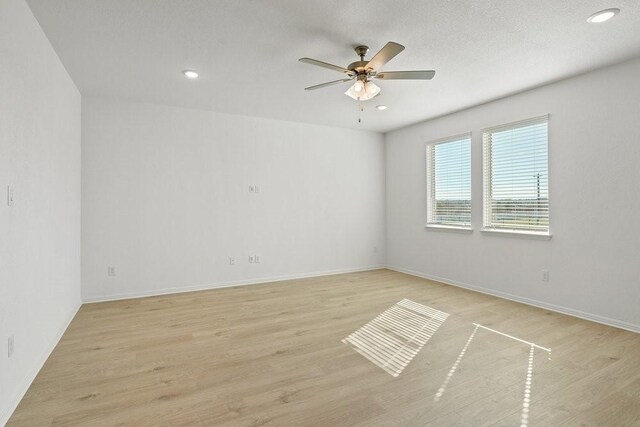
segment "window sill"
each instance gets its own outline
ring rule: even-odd
[[[500,229],[490,228],[482,228],[481,232],[488,235],[503,236],[507,237],[520,238],[530,239],[537,240],[550,240],[553,235],[549,232],[540,232],[521,230]]]
[[[436,224],[426,224],[425,227],[427,230],[434,231],[456,232],[461,233],[467,233],[469,234],[473,232],[473,230],[471,227],[453,226],[444,225]]]

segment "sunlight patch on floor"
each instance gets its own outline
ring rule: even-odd
[[[435,396],[434,397],[434,401],[437,402],[441,398],[444,393],[449,382],[458,368],[459,365],[473,339],[474,338],[478,328],[478,326],[476,326],[457,358]]]
[[[347,337],[342,342],[349,345],[366,358],[396,378],[411,361],[439,328],[449,315],[443,312],[404,298],[399,302]]]
[[[479,329],[484,330],[527,345],[530,347],[528,358],[527,372],[525,380],[525,384],[520,423],[520,427],[527,427],[528,424],[531,400],[531,387],[533,376],[533,371],[534,353],[536,348],[547,352],[549,360],[551,360],[551,349],[543,347],[534,343],[519,338],[491,328],[476,323],[472,323],[475,327],[441,385],[434,397],[434,401],[437,402],[441,399],[448,385],[459,366],[464,356],[467,352]]]

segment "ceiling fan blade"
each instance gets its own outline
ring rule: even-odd
[[[309,58],[300,58],[299,61],[302,62],[313,65],[345,73],[346,74],[352,75],[353,73],[352,71],[340,66],[335,65],[331,64],[321,61]]]
[[[314,90],[325,87],[337,84],[344,82],[350,81],[353,79],[351,78],[345,78],[347,79],[342,79],[324,83],[308,87],[305,88],[305,90]]]
[[[433,78],[435,74],[435,70],[420,70],[418,71],[395,71],[383,72],[377,73],[376,78],[383,79],[391,80],[393,79],[398,80],[402,79],[425,80],[429,80]]]
[[[367,70],[373,69],[374,70],[378,70],[406,48],[404,46],[394,42],[389,41],[368,63],[366,67]]]

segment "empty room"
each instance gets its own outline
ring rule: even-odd
[[[640,2],[634,0],[448,1],[146,0],[0,0],[0,426],[640,426]]]

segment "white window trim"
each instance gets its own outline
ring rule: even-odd
[[[447,232],[449,231],[454,232],[469,233],[473,232],[473,228],[470,226],[460,226],[444,225],[433,223],[429,223],[425,225],[425,229],[432,231],[443,231]]]
[[[430,214],[433,210],[432,202],[433,204],[432,194],[435,184],[432,180],[429,168],[430,152],[430,147],[433,146],[445,143],[458,141],[464,139],[469,139],[471,145],[472,132],[470,131],[459,134],[433,140],[426,143],[425,148],[425,153],[426,165],[425,169],[426,177],[427,221],[425,225],[425,229],[437,231],[472,232],[473,208],[471,211],[471,219],[469,225],[456,225],[444,224],[433,222],[429,222]],[[471,205],[473,198],[473,177],[471,174],[471,188],[470,199]],[[471,161],[470,168],[473,166]]]
[[[483,234],[508,237],[522,238],[538,240],[550,240],[552,236],[551,227],[551,173],[548,166],[548,195],[549,211],[548,216],[549,226],[547,231],[538,231],[522,229],[499,228],[490,226],[486,224],[489,212],[490,197],[487,196],[490,192],[490,183],[487,179],[487,172],[488,162],[484,136],[485,132],[494,132],[518,126],[535,123],[545,118],[549,126],[550,114],[547,113],[542,115],[481,129],[480,132],[482,143],[482,156],[483,204],[482,227],[480,230]],[[551,130],[548,126],[547,131],[547,165],[549,164],[549,160],[551,148],[549,144]]]
[[[480,231],[485,234],[490,235],[509,237],[524,238],[536,240],[550,240],[552,236],[552,232],[539,232],[527,230],[523,230],[505,229],[497,228],[483,227]]]

